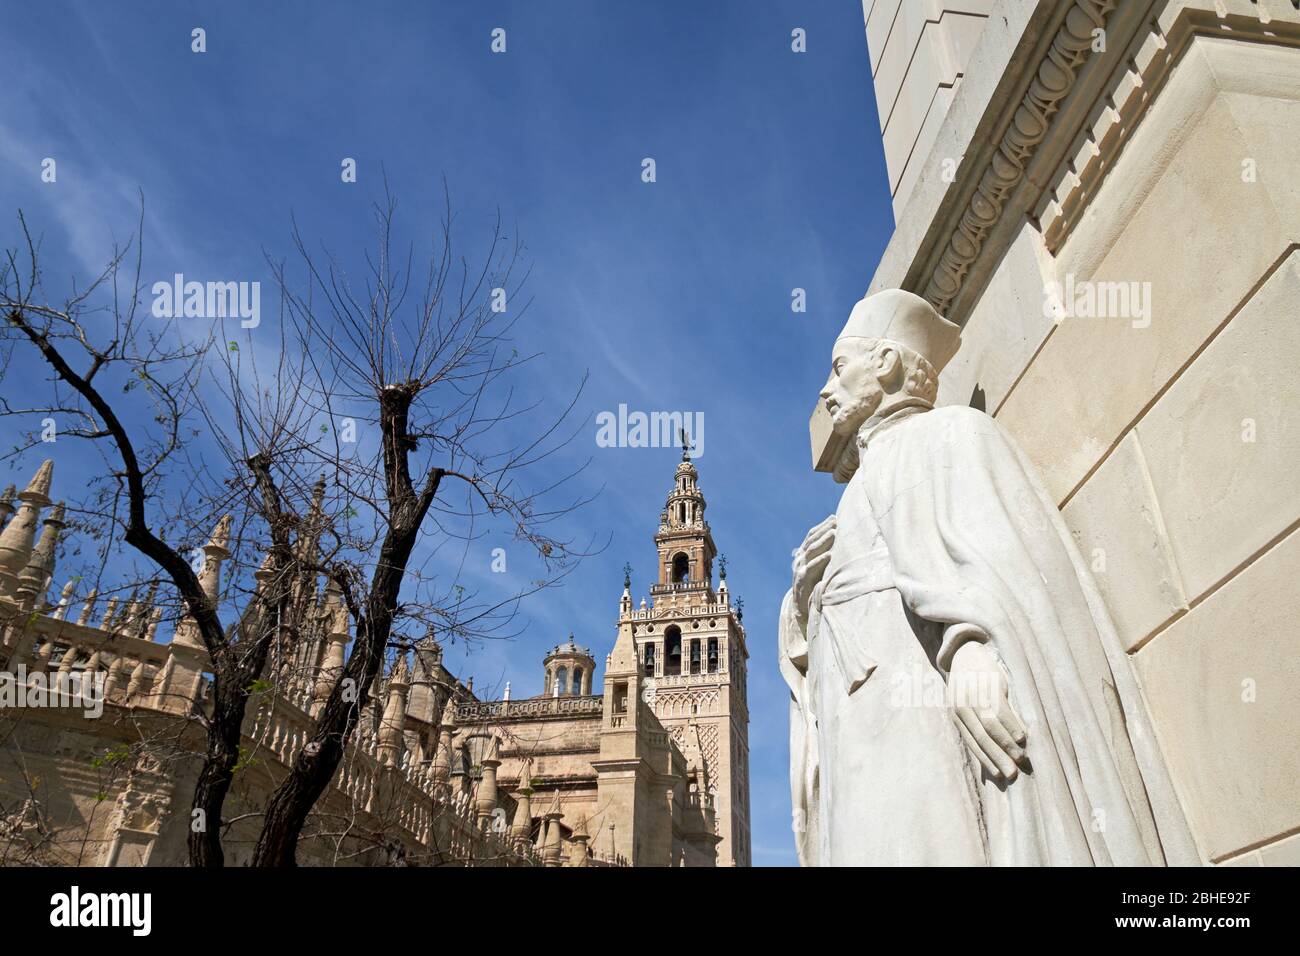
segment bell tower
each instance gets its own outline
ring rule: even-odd
[[[684,448],[654,539],[658,555],[657,581],[650,588],[651,606],[634,609],[628,589],[620,605],[620,626],[631,626],[644,698],[679,747],[705,762],[700,779],[707,781],[707,791],[697,797],[712,804],[720,840],[717,850],[717,865],[750,865],[750,820],[748,771],[747,648],[739,609],[732,604],[727,583],[725,558],[720,559],[705,515],[706,501],[699,487],[697,468]],[[714,563],[719,565],[716,591],[714,585]]]
[[[698,486],[698,472],[689,457],[689,451],[684,451],[682,461],[677,467],[655,540],[659,554],[658,583],[652,593],[707,589],[711,587],[713,562],[717,554],[708,524],[704,518],[706,502]]]

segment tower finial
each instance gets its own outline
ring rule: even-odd
[[[14,502],[16,491],[15,485],[11,483],[0,494],[0,525],[4,524],[15,509]]]
[[[24,492],[19,495],[20,500],[31,500],[38,501],[43,506],[49,506],[48,497],[52,483],[52,477],[53,463],[52,459],[48,459],[43,462],[34,475]]]
[[[719,557],[719,569],[720,567],[719,576],[721,581],[725,581],[727,574],[727,559],[725,554],[721,554]]]
[[[625,590],[630,588],[630,581],[632,570],[630,563],[625,563],[623,568],[624,576],[624,582]]]
[[[13,594],[16,588],[19,574],[26,566],[31,557],[40,511],[51,504],[48,494],[51,486],[53,464],[52,460],[46,460],[40,467],[25,490],[16,496],[20,503],[17,514],[6,523],[0,535],[0,593]]]
[[[220,549],[224,551],[228,549],[233,519],[232,514],[225,514],[217,523],[211,534],[208,546]]]

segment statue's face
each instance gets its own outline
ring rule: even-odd
[[[834,430],[837,434],[855,434],[880,405],[884,397],[884,390],[880,384],[875,342],[861,338],[843,338],[836,342],[832,358],[832,370],[820,395],[831,417]]]

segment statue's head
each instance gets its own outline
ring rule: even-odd
[[[833,347],[831,372],[820,395],[832,419],[833,429],[840,434],[853,434],[874,415],[902,399],[917,399],[932,404],[936,397],[939,373],[956,352],[960,342],[960,328],[942,317],[929,303],[915,294],[900,290],[886,290],[858,301]]]

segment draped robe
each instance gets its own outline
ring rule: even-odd
[[[906,408],[858,436],[860,464],[841,497],[829,564],[813,593],[807,623],[802,627],[788,592],[780,625],[781,667],[791,691],[791,782],[799,856],[804,865],[1187,865],[1199,862],[1127,660],[1096,587],[1056,506],[1013,441],[993,418],[964,406],[930,410]],[[1008,678],[1010,702],[1026,724],[1029,767],[1010,783],[992,781],[966,747],[942,692],[954,651],[967,639],[991,646]]]

